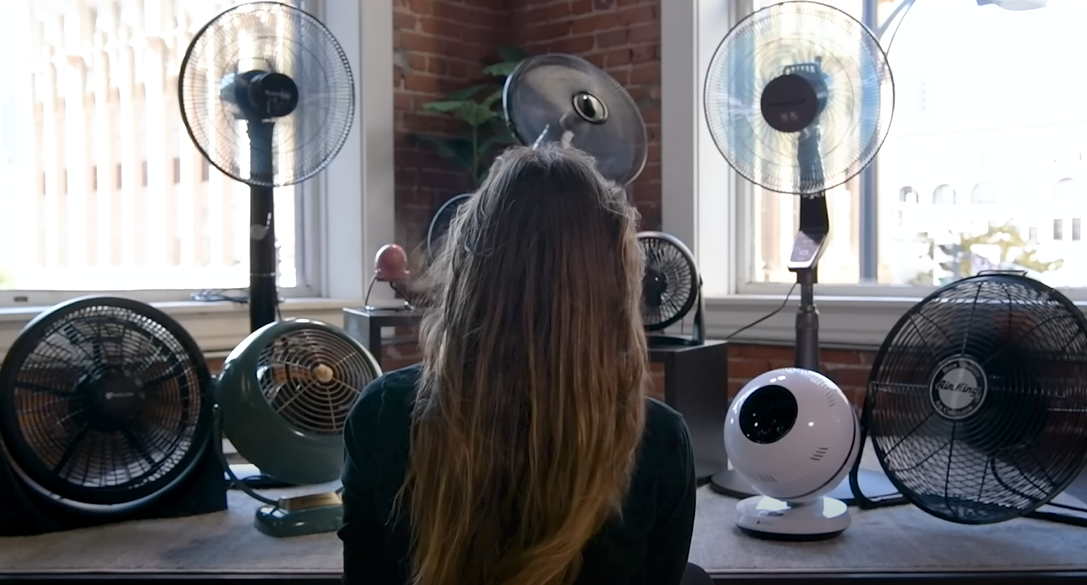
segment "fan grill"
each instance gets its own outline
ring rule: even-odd
[[[875,157],[889,131],[894,105],[894,84],[885,53],[868,28],[847,13],[818,2],[780,2],[761,9],[738,23],[724,38],[711,59],[704,88],[704,100],[708,129],[723,157],[745,179],[765,189],[781,193],[814,194],[839,186],[861,172]],[[786,67],[819,61],[827,88],[826,105],[817,118],[822,172],[802,174],[799,160],[800,136],[812,131],[782,132],[771,127],[762,114],[763,93],[769,83],[784,73]]]
[[[876,452],[892,480],[911,501],[934,516],[961,523],[991,523],[1010,519],[1037,509],[1063,490],[1079,474],[1087,460],[1087,323],[1077,308],[1059,293],[1023,277],[974,277],[944,288],[906,314],[886,341],[874,365],[868,395],[869,422]],[[980,373],[977,384],[962,373]],[[942,378],[941,369],[956,375]],[[955,393],[965,389],[972,397]]]
[[[347,417],[363,388],[378,376],[367,356],[359,352],[338,333],[322,328],[292,330],[278,337],[263,349],[258,359],[257,375],[262,393],[272,408],[290,424],[299,430],[321,435],[340,435]]]
[[[198,440],[205,408],[200,371],[185,345],[160,322],[140,312],[116,306],[91,304],[63,314],[37,332],[27,331],[11,351],[17,361],[7,365],[0,407],[5,443],[22,469],[37,483],[66,498],[91,504],[114,505],[135,499],[140,491],[152,491],[181,466]]]
[[[182,64],[178,90],[183,119],[194,143],[211,164],[234,179],[256,187],[277,187],[302,182],[323,170],[346,141],[354,113],[354,83],[346,54],[327,28],[311,15],[289,5],[276,2],[252,2],[228,9],[208,23],[191,42]],[[291,114],[275,119],[272,140],[273,171],[253,174],[249,162],[252,152],[248,132],[248,122],[237,119],[234,107],[220,96],[220,85],[227,74],[258,70],[285,74],[297,84],[299,103]],[[265,148],[257,142],[252,147]]]
[[[673,240],[656,234],[642,233],[637,237],[644,259],[642,319],[644,327],[650,330],[664,329],[682,319],[691,309],[696,301],[697,291],[697,268],[689,254]]]

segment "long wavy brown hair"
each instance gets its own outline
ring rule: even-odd
[[[482,187],[463,205],[429,274],[433,305],[421,324],[422,376],[413,413],[409,469],[397,499],[399,509],[407,500],[413,540],[412,579],[413,585],[568,585],[578,577],[583,547],[611,516],[621,511],[644,426],[647,371],[646,343],[640,317],[642,261],[636,240],[637,212],[619,187],[601,177],[589,156],[569,148],[509,149],[495,163]]]

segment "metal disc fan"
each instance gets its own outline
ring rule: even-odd
[[[681,321],[694,308],[695,312],[692,336],[685,337],[652,334],[647,337],[650,344],[673,345],[700,345],[705,342],[703,301],[701,295],[701,279],[692,253],[682,241],[667,233],[650,231],[638,233],[638,242],[645,261],[645,272],[643,278],[643,304],[642,315],[645,329],[650,332],[659,332]]]
[[[382,374],[379,365],[365,347],[337,327],[312,320],[290,319],[271,323],[252,333],[227,356],[216,387],[216,423],[244,459],[256,466],[267,476],[293,485],[311,485],[339,480],[343,462],[343,425],[361,390]],[[256,527],[270,536],[289,536],[334,531],[342,526],[342,501],[338,491],[275,500],[262,496],[234,474],[220,449],[220,461],[237,487],[265,505],[256,512]]]
[[[124,298],[90,297],[65,302],[39,315],[26,326],[9,350],[0,371],[0,452],[11,464],[19,480],[40,496],[66,509],[96,516],[117,516],[134,512],[165,496],[193,474],[212,437],[212,401],[210,373],[197,344],[176,321],[151,306]]]
[[[819,371],[818,316],[813,299],[817,265],[829,239],[829,220],[825,192],[858,175],[875,157],[889,131],[894,105],[894,86],[886,54],[868,28],[845,12],[818,2],[790,1],[769,5],[739,22],[722,40],[709,64],[704,90],[705,113],[711,136],[726,162],[745,179],[769,191],[800,195],[799,227],[787,266],[795,273],[801,296],[796,321],[796,367]],[[712,483],[717,490],[740,498],[755,495],[754,490],[731,469],[716,475]],[[877,493],[886,493],[887,482],[878,471],[862,476]],[[843,484],[831,497],[852,501],[850,486]]]
[[[453,219],[462,204],[468,200],[471,194],[461,194],[448,200],[440,206],[433,217],[428,229],[426,240],[427,257],[432,260],[438,253]]]
[[[1081,310],[1061,293],[1023,275],[992,273],[972,277],[947,285],[917,304],[898,321],[881,346],[872,369],[865,406],[867,429],[878,457],[892,482],[910,502],[938,518],[964,524],[996,523],[1031,514],[1064,491],[1087,464],[1087,322]],[[1084,518],[1045,513],[1041,517],[1086,526]]]
[[[277,259],[274,224],[273,188],[299,183],[322,171],[343,146],[353,121],[355,97],[353,79],[346,54],[327,28],[312,15],[280,2],[251,2],[227,9],[208,22],[194,35],[181,63],[178,86],[181,115],[191,140],[210,164],[228,176],[250,186],[250,280],[249,303],[252,331],[275,320],[278,301],[276,287]]]
[[[636,103],[614,78],[582,58],[566,54],[547,54],[524,59],[506,79],[503,96],[505,117],[513,135],[524,145],[535,147],[545,143],[556,143],[577,148],[593,156],[602,175],[624,187],[632,183],[642,171],[647,160],[648,144],[645,123]]]

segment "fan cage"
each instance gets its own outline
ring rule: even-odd
[[[722,40],[712,55],[703,89],[704,111],[711,136],[723,159],[746,180],[771,192],[813,196],[847,183],[871,163],[887,138],[893,117],[895,97],[894,81],[886,53],[870,30],[847,12],[816,2],[781,2],[762,8],[739,21]],[[764,118],[761,105],[763,89],[789,66],[812,63],[821,58],[821,71],[828,76],[828,98],[824,110],[818,115],[820,155],[817,169],[801,168],[799,134],[776,131]]]
[[[345,143],[354,119],[355,103],[355,85],[347,55],[330,31],[315,17],[296,7],[278,2],[249,2],[229,8],[212,19],[197,32],[188,47],[181,63],[178,81],[178,92],[182,121],[193,143],[210,164],[229,177],[252,187],[267,188],[287,186],[305,181],[325,169]],[[223,80],[230,74],[243,73],[249,70],[262,70],[286,74],[297,86],[298,102],[292,114],[275,119],[269,147],[248,137],[251,122],[240,118],[240,112],[221,95]],[[253,170],[250,159],[264,155],[271,160],[272,170]]]
[[[661,232],[640,232],[637,237],[643,260],[643,294],[642,317],[645,330],[658,331],[674,325],[688,315],[698,300],[700,279],[693,254],[677,237]]]
[[[291,329],[275,337],[260,351],[257,363],[256,374],[262,394],[269,404],[286,422],[299,431],[316,435],[334,436],[342,434],[345,422],[363,388],[379,376],[379,370],[372,356],[364,351],[359,351],[356,343],[330,327],[307,327]]]
[[[211,423],[210,374],[196,344],[174,320],[154,308],[128,299],[94,298],[77,300],[54,307],[29,324],[11,348],[0,373],[0,435],[8,457],[24,481],[37,492],[71,507],[105,513],[127,511],[155,499],[191,473],[208,444]]]
[[[914,307],[900,319],[883,344],[874,362],[864,412],[875,451],[889,478],[908,500],[938,518],[965,524],[996,523],[1025,515],[1048,503],[1079,475],[1087,462],[1087,318],[1062,294],[1026,277],[1003,275],[972,277],[944,287]]]

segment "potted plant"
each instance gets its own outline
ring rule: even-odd
[[[470,173],[474,186],[481,184],[495,156],[516,141],[507,127],[501,104],[505,79],[527,55],[525,51],[515,47],[503,46],[498,49],[500,61],[484,67],[482,73],[491,79],[459,89],[447,95],[443,100],[426,103],[423,107],[424,111],[435,114],[451,116],[461,124],[462,131],[459,135],[445,136],[417,133],[410,135],[415,142],[428,144],[440,157],[450,160],[459,167]]]

